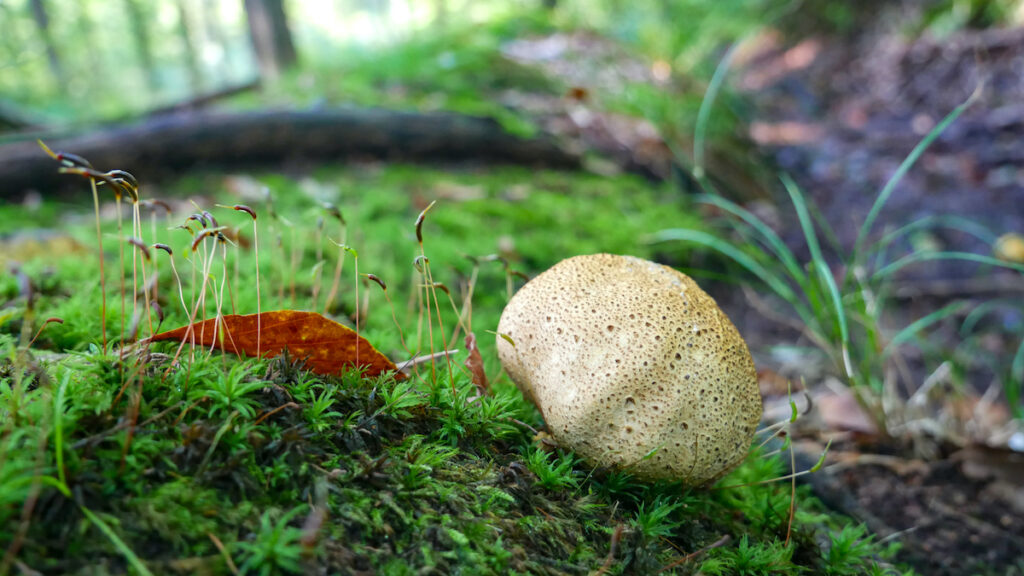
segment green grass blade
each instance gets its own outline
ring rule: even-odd
[[[997,237],[989,228],[980,223],[970,219],[954,215],[929,215],[901,227],[889,233],[868,248],[866,252],[871,253],[886,249],[890,244],[899,238],[917,230],[941,227],[957,230],[975,237],[990,245],[995,244]]]
[[[1011,380],[1019,387],[1024,381],[1024,341],[1023,339],[1015,354],[1011,364]],[[1017,411],[1017,407],[1010,407]]]
[[[61,483],[66,485],[66,481],[64,468],[63,445],[64,438],[63,433],[64,408],[66,389],[71,376],[71,371],[65,372],[58,385],[56,395],[54,401],[54,446],[58,477]]]
[[[12,490],[16,488],[21,488],[27,485],[31,485],[37,483],[54,488],[61,492],[65,497],[70,498],[73,496],[66,484],[51,476],[41,476],[26,475],[17,477],[12,480],[6,480],[2,487],[8,490]]]
[[[731,259],[764,282],[780,297],[791,305],[802,321],[812,332],[820,333],[820,327],[816,319],[798,295],[780,277],[728,242],[708,233],[700,231],[687,229],[669,229],[658,232],[650,238],[648,242],[682,241],[695,243],[717,251]]]
[[[945,130],[953,122],[980,96],[981,92],[980,86],[969,98],[958,106],[940,122],[921,140],[904,160],[879,194],[872,206],[864,222],[861,226],[854,247],[853,256],[855,260],[859,259],[862,247],[876,219],[897,185],[925,151]]]
[[[880,280],[890,276],[909,265],[920,262],[936,260],[962,260],[975,262],[1009,269],[1024,273],[1024,265],[1009,262],[992,257],[973,253],[950,251],[942,252],[916,252],[895,261],[875,272],[872,276],[872,280]]]
[[[711,234],[702,231],[687,229],[666,229],[658,232],[651,238],[651,242],[681,241],[695,243],[717,251],[733,260],[763,281],[782,298],[789,302],[797,300],[796,294],[783,280],[760,264],[749,255],[740,250],[728,242]]]
[[[808,208],[812,219],[817,225],[829,247],[836,253],[845,264],[844,250],[842,243],[838,238],[833,229],[829,224],[828,219],[813,202],[808,204]]]
[[[887,358],[894,352],[897,347],[915,337],[919,332],[932,325],[954,315],[959,312],[969,304],[961,301],[952,303],[915,321],[898,332],[890,341],[882,351],[882,357]]]
[[[139,574],[146,576],[152,576],[152,574],[145,565],[116,533],[116,532],[97,515],[84,506],[80,506],[81,511],[111,542],[125,558],[129,565]]]
[[[710,204],[728,212],[741,219],[760,235],[762,239],[783,264],[792,278],[802,285],[806,275],[801,268],[794,255],[775,232],[759,218],[741,206],[719,195],[711,194],[704,194],[697,197],[697,202]]]
[[[987,301],[975,307],[965,318],[959,331],[960,337],[965,337],[974,332],[976,325],[985,315],[994,310],[1001,308],[1009,308],[1020,307],[1021,303],[1017,300],[1009,299],[1000,299]]]
[[[693,175],[700,182],[705,181],[704,158],[704,147],[706,140],[706,133],[712,107],[720,91],[733,59],[741,42],[736,42],[728,50],[719,63],[708,85],[706,92],[699,109],[694,134],[694,147],[693,156],[694,160]]]
[[[852,378],[852,369],[849,353],[849,330],[845,310],[840,292],[826,260],[824,258],[803,196],[793,180],[786,175],[782,175],[782,181],[794,205],[809,248],[816,272],[827,289],[836,318],[840,335],[842,350],[842,359],[847,377]]]

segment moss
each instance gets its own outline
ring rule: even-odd
[[[489,338],[480,338],[487,371],[494,380],[494,395],[479,399],[458,354],[450,377],[445,363],[402,382],[350,373],[336,378],[310,375],[296,359],[242,360],[196,351],[195,361],[167,370],[175,347],[162,342],[147,359],[128,356],[123,363],[101,349],[98,282],[94,259],[53,254],[45,261],[24,263],[25,274],[38,286],[32,321],[60,314],[66,323],[47,326],[27,357],[16,352],[20,330],[29,310],[14,278],[0,278],[0,293],[10,313],[0,325],[0,459],[0,542],[17,540],[23,502],[34,502],[17,558],[41,573],[229,573],[232,565],[253,575],[317,571],[331,573],[580,574],[602,569],[614,539],[619,553],[607,565],[610,573],[651,573],[730,534],[734,545],[714,549],[674,568],[678,574],[693,574],[702,563],[726,571],[772,565],[782,572],[816,571],[827,562],[815,535],[828,534],[827,519],[808,510],[809,497],[801,490],[792,540],[786,545],[790,487],[786,484],[696,492],[671,483],[641,484],[624,473],[588,468],[569,452],[542,452],[527,425],[540,426],[540,417],[500,374]],[[504,253],[512,267],[532,274],[571,253],[607,251],[653,256],[641,239],[648,231],[696,221],[683,201],[638,180],[504,169],[445,172],[401,166],[323,171],[313,186],[266,174],[250,185],[270,185],[278,219],[271,218],[268,204],[222,191],[217,203],[247,202],[259,212],[264,309],[313,306],[320,201],[341,207],[349,227],[326,222],[320,236],[323,270],[332,270],[336,253],[326,236],[357,247],[360,269],[385,277],[407,339],[414,342],[418,309],[405,291],[413,283],[414,219],[429,199],[472,187],[473,197],[445,200],[431,211],[424,226],[424,245],[435,275],[459,295],[475,265],[461,254]],[[510,280],[500,264],[483,261],[476,270],[472,327],[479,335],[496,326]],[[374,291],[361,328],[364,335],[393,357],[405,356],[387,301]],[[240,311],[255,310],[253,252],[231,251],[228,270],[240,258],[233,302]],[[753,456],[722,483],[739,484],[763,480],[782,473],[779,460]],[[120,308],[112,267],[120,246],[107,237],[109,339],[120,331]],[[166,261],[161,269],[161,302],[168,316],[164,327],[185,323]],[[333,314],[341,320],[354,309],[353,262],[349,258]],[[158,237],[180,250],[191,240],[170,223],[158,227]],[[181,182],[180,191],[222,190],[218,176]],[[872,543],[845,553],[871,564],[881,548]],[[66,228],[88,246],[92,226],[86,223]],[[323,274],[318,307],[323,307],[331,276]],[[190,263],[179,259],[188,299]],[[456,315],[441,305],[449,335]]]

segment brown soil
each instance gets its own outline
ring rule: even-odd
[[[903,545],[896,558],[911,565],[920,573],[941,576],[973,574],[1024,574],[1024,559],[1020,550],[1024,544],[1024,517],[1008,501],[1006,492],[1017,488],[994,477],[973,478],[965,474],[963,462],[946,460],[909,470],[896,470],[888,466],[872,465],[856,466],[837,472],[836,476],[863,509],[870,511],[885,527],[875,526],[876,530],[888,530],[892,539]]]

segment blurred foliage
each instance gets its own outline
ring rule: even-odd
[[[553,10],[543,10],[538,2],[484,2],[330,3],[287,3],[291,27],[299,47],[301,68],[319,78],[330,74],[339,82],[308,84],[301,73],[290,77],[310,98],[345,99],[358,103],[373,101],[388,104],[387,84],[401,79],[417,104],[434,92],[456,101],[468,99],[465,87],[492,88],[508,63],[496,64],[492,57],[504,40],[557,29],[596,29],[637,48],[652,59],[667,61],[681,74],[695,73],[712,66],[723,44],[736,39],[767,20],[772,6],[786,5],[775,0],[640,2],[567,0]],[[119,118],[251,80],[257,76],[242,2],[182,0],[147,3],[130,0],[113,2],[41,0],[47,15],[49,35],[44,34],[33,17],[32,0],[0,1],[0,69],[0,100],[30,108],[60,122]],[[58,70],[47,59],[48,48],[56,55]],[[472,32],[482,26],[487,34]]]
[[[0,98],[37,111],[58,122],[117,118],[138,113],[253,78],[256,69],[250,52],[241,1],[198,2],[139,2],[135,0],[101,1],[95,0],[67,1],[43,0],[53,46],[64,78],[58,78],[48,61],[46,39],[33,17],[30,0],[5,0],[0,7]],[[187,20],[189,38],[197,50],[198,84],[192,80],[182,28],[182,14]],[[151,69],[147,69],[145,51],[139,48],[143,36],[148,47]]]
[[[781,28],[792,38],[815,34],[853,35],[871,25],[881,23],[886,26],[892,26],[910,39],[926,34],[943,37],[960,30],[1018,25],[1024,17],[1024,3],[1019,0],[928,0],[920,2],[877,0],[861,0],[857,2],[837,2],[833,0],[802,0],[792,17],[786,17],[780,21]],[[885,18],[877,17],[884,12]]]
[[[524,135],[533,134],[534,125],[499,102],[500,93],[505,90],[519,90],[555,96],[564,91],[561,85],[538,70],[521,65],[504,57],[500,49],[504,43],[521,36],[549,32],[554,28],[537,16],[512,19],[499,19],[484,25],[455,24],[393,44],[334,47],[332,58],[321,55],[308,59],[306,65],[286,75],[277,83],[258,93],[252,92],[232,98],[232,104],[241,107],[259,107],[287,104],[302,106],[331,105],[348,105],[418,110],[445,110],[467,114],[493,116],[511,131]]]
[[[626,44],[636,46],[650,57],[670,63],[675,71],[684,75],[699,72],[708,77],[721,54],[722,46],[741,38],[785,13],[790,3],[780,0],[679,0],[668,2],[653,0],[608,0],[595,2],[584,0],[566,0],[560,4],[560,16],[568,23],[605,32]]]
[[[563,0],[553,9],[544,9],[539,1],[468,0],[385,2],[350,0],[343,2],[285,2],[300,55],[300,69],[319,79],[330,75],[339,82],[309,81],[302,73],[288,77],[307,97],[388,104],[395,98],[386,85],[402,78],[414,105],[437,105],[426,97],[441,93],[451,107],[502,115],[469,97],[468,87],[485,89],[501,86],[493,82],[506,66],[489,59],[503,41],[557,29],[598,31],[636,49],[652,61],[668,63],[675,75],[708,78],[724,47],[762,27],[776,25],[795,34],[857,31],[864,19],[893,3],[852,4],[822,0],[676,0],[669,2],[650,0]],[[19,106],[59,123],[121,118],[254,80],[258,74],[249,40],[243,2],[234,0],[116,0],[4,0],[0,8],[0,104]],[[911,33],[926,31],[942,35],[961,28],[1001,25],[1018,21],[1022,10],[1020,0],[936,0],[919,4],[906,3]],[[32,6],[44,7],[49,33],[44,35]]]
[[[925,4],[918,30],[927,31],[940,37],[965,28],[979,29],[1002,26],[1019,23],[1024,12],[1024,3],[1019,0],[940,0]]]

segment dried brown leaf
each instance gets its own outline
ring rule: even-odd
[[[396,371],[395,364],[354,331],[317,313],[291,310],[284,310],[247,315],[227,315],[220,317],[225,329],[223,339],[216,338],[216,318],[192,324],[197,345],[217,348],[226,352],[256,356],[258,348],[263,356],[275,357],[287,348],[294,357],[306,359],[306,366],[315,373],[325,375],[338,375],[358,365],[364,369],[367,377]],[[153,336],[150,341],[175,340],[191,340],[188,325]],[[403,378],[401,374],[396,372],[396,377]]]
[[[473,384],[475,385],[481,394],[490,394],[490,389],[488,379],[485,372],[482,357],[477,346],[476,338],[474,333],[468,332],[465,338],[465,345],[469,354],[465,362],[465,366],[470,370]]]

